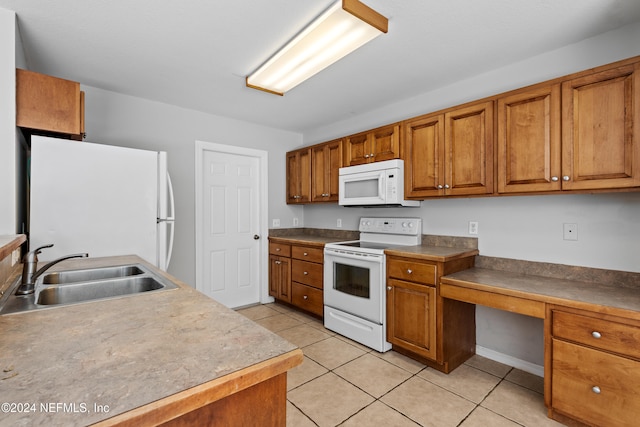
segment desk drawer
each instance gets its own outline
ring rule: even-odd
[[[553,313],[553,336],[608,351],[633,357],[640,359],[640,328],[635,326],[578,314],[571,313],[555,310]]]
[[[291,245],[287,244],[275,243],[271,243],[270,241],[269,246],[269,253],[275,255],[287,257],[291,257]]]
[[[309,286],[294,282],[292,285],[292,304],[302,309],[319,316],[323,316],[323,291]]]
[[[552,393],[552,408],[587,422],[591,425],[626,426],[637,425],[640,415],[640,362],[560,340],[552,339],[553,350]]]
[[[414,261],[391,258],[387,258],[387,271],[389,277],[432,285],[436,285],[436,273],[437,269],[436,265]]]
[[[296,259],[292,259],[292,280],[296,282],[302,283],[319,289],[323,289],[323,265]]]
[[[321,248],[314,248],[299,246],[291,246],[291,257],[294,258],[312,262],[323,263],[324,258],[323,249]]]

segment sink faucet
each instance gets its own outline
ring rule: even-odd
[[[38,260],[37,255],[41,253],[42,249],[53,247],[53,244],[48,244],[29,252],[23,259],[23,268],[21,284],[16,291],[16,295],[26,295],[34,293],[35,289],[35,282],[39,276],[55,264],[67,259],[83,257],[89,257],[88,253],[81,253],[64,256],[48,263],[36,271]]]

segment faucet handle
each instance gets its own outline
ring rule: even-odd
[[[41,253],[42,249],[49,248],[54,246],[54,244],[47,244],[29,252],[29,253],[25,255],[25,262],[32,262],[37,261],[37,255]]]

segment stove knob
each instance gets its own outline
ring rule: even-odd
[[[403,222],[402,225],[403,228],[405,228],[409,225],[405,222]]]

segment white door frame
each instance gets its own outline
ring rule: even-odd
[[[203,207],[202,192],[203,164],[204,151],[211,151],[257,158],[259,171],[259,183],[258,198],[260,247],[259,266],[259,293],[260,303],[272,302],[273,298],[268,295],[268,166],[268,152],[261,150],[196,140],[195,145],[195,233],[196,255],[195,264],[196,272],[196,289],[202,291],[203,287],[202,278],[203,259],[202,246],[203,217],[202,213]]]

